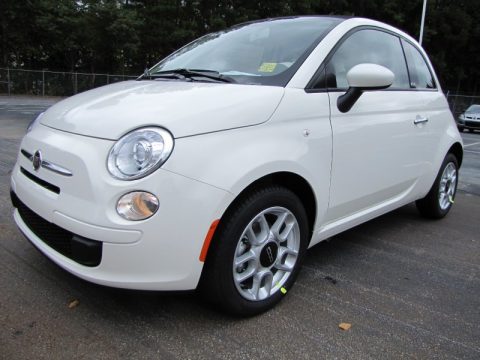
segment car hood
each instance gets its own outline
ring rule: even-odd
[[[281,87],[250,85],[151,80],[149,81],[127,81],[98,88],[67,98],[48,109],[40,119],[42,124],[56,129],[82,135],[116,140],[129,131],[144,126],[158,126],[168,129],[175,138],[259,124],[268,120],[278,105],[285,90]]]

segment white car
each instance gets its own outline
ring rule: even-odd
[[[345,230],[416,200],[421,214],[437,219],[447,215],[454,201],[463,148],[457,127],[428,57],[412,37],[386,24],[361,18],[317,17],[291,17],[246,23],[198,39],[161,61],[138,79],[90,90],[57,103],[33,122],[23,140],[11,180],[14,218],[19,228],[38,249],[64,269],[88,281],[113,287],[153,290],[198,290],[225,310],[248,316],[267,310],[288,293],[300,269],[307,248]]]

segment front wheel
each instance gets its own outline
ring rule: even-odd
[[[445,158],[439,172],[431,189],[425,198],[418,200],[416,203],[418,209],[423,216],[436,219],[443,218],[450,210],[454,202],[458,181],[458,160],[453,154],[449,153]]]
[[[241,200],[220,223],[209,253],[200,285],[202,294],[211,302],[236,315],[247,316],[258,314],[271,308],[285,296],[292,286],[299,271],[307,245],[308,224],[306,212],[299,198],[288,189],[276,185],[257,190]]]

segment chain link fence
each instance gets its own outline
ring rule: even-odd
[[[453,94],[447,93],[446,96],[452,112],[456,119],[462,113],[471,105],[476,104],[480,104],[480,96],[468,95]]]
[[[69,96],[97,87],[121,81],[138,78],[136,76],[89,73],[71,72],[59,72],[44,70],[30,70],[6,68],[0,68],[0,94],[15,95],[63,96],[61,97]],[[467,109],[471,104],[480,104],[480,96],[455,94],[447,92],[446,96],[452,112],[456,118]]]
[[[43,70],[31,70],[4,68],[0,68],[0,94],[15,95],[63,96],[69,96],[97,87],[121,81],[138,78],[136,76],[104,74],[69,72],[59,72]]]

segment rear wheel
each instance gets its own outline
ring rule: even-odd
[[[269,309],[282,299],[292,286],[300,268],[307,245],[308,226],[306,213],[298,197],[291,191],[282,187],[273,186],[254,191],[238,203],[234,210],[221,221],[208,256],[201,282],[201,292],[207,299],[233,314],[245,316],[255,315]]]
[[[453,154],[449,153],[445,158],[434,183],[431,189],[425,198],[421,199],[416,202],[417,207],[421,214],[426,217],[439,219],[444,217],[450,210],[454,202],[458,181],[458,160]]]

